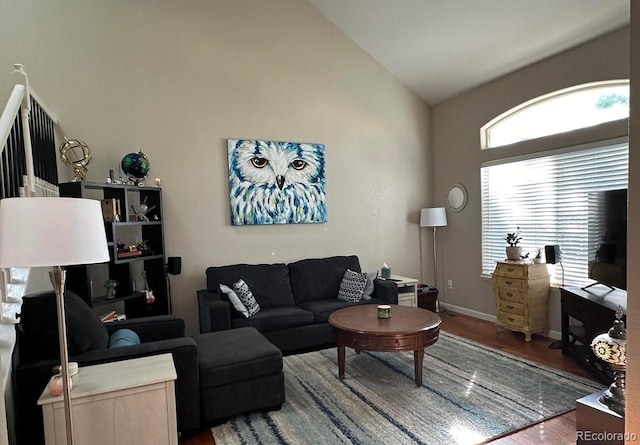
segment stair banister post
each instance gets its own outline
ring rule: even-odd
[[[32,147],[31,142],[29,117],[31,110],[31,104],[29,88],[29,81],[23,65],[19,64],[14,64],[14,74],[20,77],[22,82],[25,87],[25,91],[22,100],[21,110],[22,128],[24,144],[27,181],[27,196],[35,196],[35,175],[34,171]]]

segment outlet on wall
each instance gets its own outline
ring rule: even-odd
[[[451,280],[447,280],[447,289],[453,289],[453,281]]]

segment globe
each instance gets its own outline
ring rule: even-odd
[[[82,141],[75,139],[67,139],[65,136],[65,140],[59,148],[61,159],[63,163],[71,166],[74,170],[74,176],[73,181],[82,181],[87,179],[87,170],[86,166],[90,164],[92,158],[89,147]]]
[[[148,175],[150,168],[150,164],[148,159],[141,149],[138,153],[130,153],[124,156],[121,162],[122,171],[134,182],[138,182],[144,180]]]

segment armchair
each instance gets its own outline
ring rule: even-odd
[[[187,433],[197,430],[200,425],[200,395],[198,379],[197,347],[194,338],[184,336],[184,321],[172,315],[141,318],[103,324],[80,297],[68,291],[65,295],[65,300],[70,361],[78,362],[80,369],[85,366],[165,353],[172,354],[177,373],[176,388],[177,430]],[[52,374],[52,367],[59,365],[55,305],[55,295],[52,291],[24,296],[20,323],[16,327],[16,345],[12,359],[13,363],[12,378],[17,443],[26,444],[44,443],[42,412],[36,402]],[[141,344],[117,348],[108,348],[105,342],[112,333],[124,327],[138,333]]]

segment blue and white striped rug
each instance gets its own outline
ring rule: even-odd
[[[365,352],[357,354],[347,348],[345,380],[338,380],[336,348],[284,358],[286,402],[280,411],[239,416],[224,424],[211,429],[217,445],[246,444],[474,444],[573,409],[578,398],[603,388],[600,384],[528,361],[450,334],[441,332],[438,342],[425,350],[422,387],[415,387],[412,352],[394,353]]]

